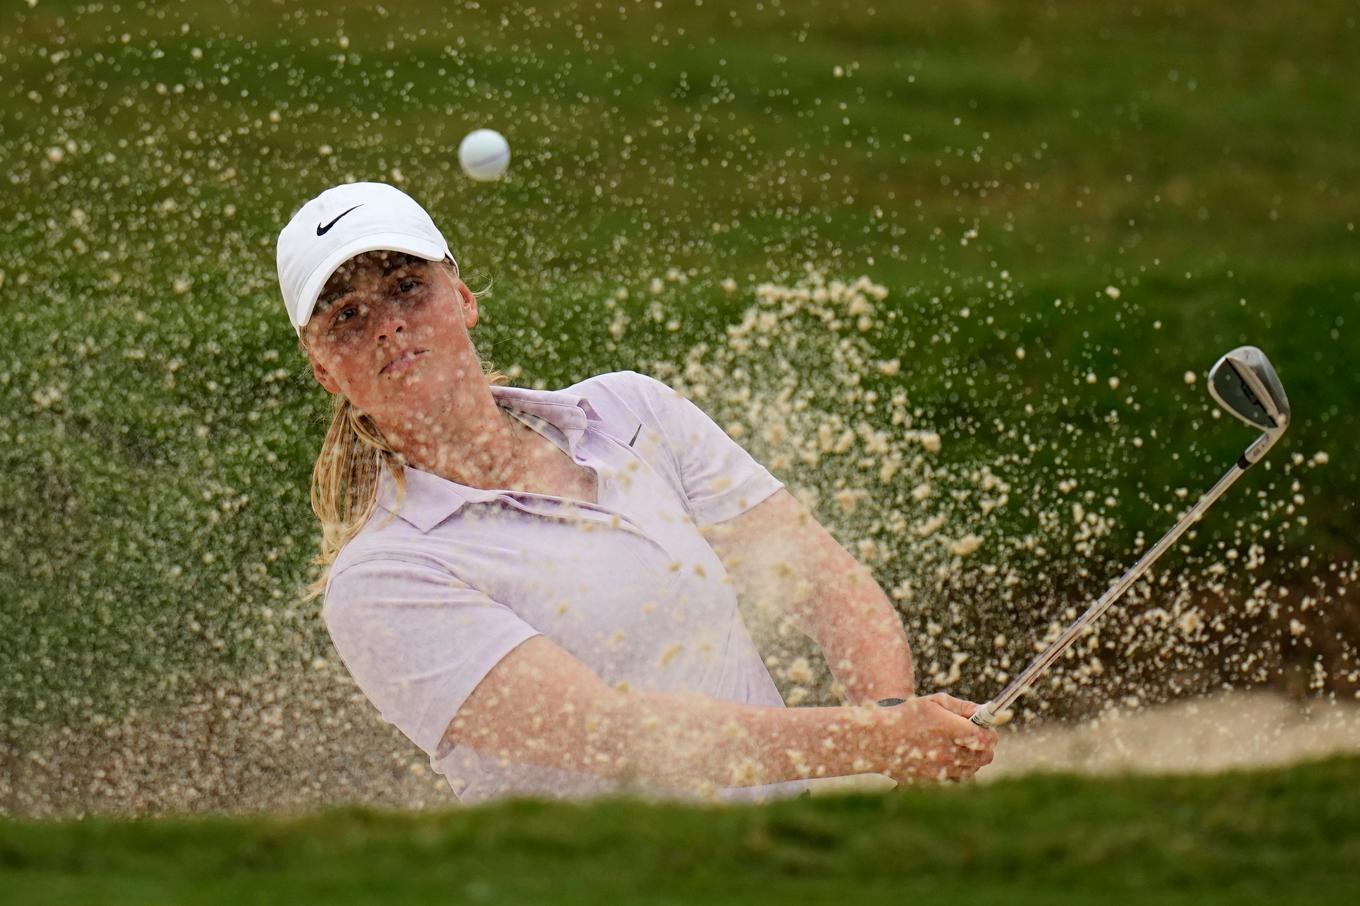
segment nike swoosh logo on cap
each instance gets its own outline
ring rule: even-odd
[[[318,237],[323,236],[334,226],[336,222],[348,214],[362,205],[356,205],[338,215],[329,223],[324,226],[318,225],[316,229],[316,234]]]

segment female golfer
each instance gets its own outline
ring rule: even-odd
[[[909,644],[891,604],[867,571],[770,474],[693,404],[659,381],[631,371],[601,374],[554,392],[507,386],[505,375],[485,369],[469,336],[479,319],[478,299],[463,281],[444,237],[421,205],[391,185],[357,182],[332,188],[304,205],[278,237],[278,268],[286,308],[319,382],[335,399],[334,417],[314,468],[311,495],[323,532],[324,622],[345,665],[376,708],[426,753],[463,802],[513,794],[570,798],[621,792],[733,800],[792,795],[805,788],[804,779],[878,771],[898,779],[966,778],[991,761],[997,735],[966,720],[977,706],[943,695],[916,697]],[[821,649],[852,704],[840,707],[786,708],[739,615],[738,591],[776,602]]]

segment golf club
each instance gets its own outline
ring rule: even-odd
[[[1120,578],[997,696],[980,707],[971,718],[972,722],[983,727],[993,727],[998,719],[1077,638],[1137,581],[1156,560],[1249,468],[1265,456],[1289,426],[1291,415],[1290,405],[1274,368],[1261,350],[1252,346],[1242,346],[1221,357],[1209,372],[1209,391],[1217,403],[1233,415],[1264,433],[1246,449],[1237,462],[1208,492],[1203,495],[1166,535]]]

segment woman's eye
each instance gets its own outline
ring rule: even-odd
[[[398,288],[401,293],[408,293],[414,290],[419,285],[419,281],[413,278],[405,278],[398,282]]]
[[[346,306],[338,310],[335,320],[337,324],[348,320],[352,317],[357,314],[357,308],[354,306]]]

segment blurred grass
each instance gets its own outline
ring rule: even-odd
[[[841,796],[793,800],[757,807],[715,809],[614,800],[581,805],[524,801],[445,812],[402,814],[350,809],[296,817],[162,819],[47,823],[0,822],[0,899],[36,905],[52,903],[379,903],[447,901],[485,903],[898,903],[910,898],[988,903],[1344,903],[1360,895],[1360,759],[1340,758],[1287,768],[1202,777],[1080,778],[1055,774],[960,788],[919,788],[878,796]]]
[[[1092,575],[1129,559],[1139,530],[1158,534],[1177,503],[1171,489],[1207,486],[1251,438],[1211,416],[1203,386],[1182,383],[1236,343],[1255,342],[1270,352],[1297,407],[1297,424],[1249,489],[1221,503],[1201,537],[1222,543],[1300,480],[1298,517],[1272,519],[1271,574],[1287,586],[1310,588],[1320,564],[1353,556],[1360,474],[1346,451],[1357,441],[1358,341],[1346,322],[1360,299],[1358,95],[1360,52],[1354,4],[1323,1],[1302,12],[1266,3],[961,3],[870,10],[857,4],[471,4],[279,6],[261,1],[106,6],[48,1],[0,13],[0,219],[0,471],[2,603],[0,729],[14,733],[160,702],[194,671],[324,653],[327,642],[297,594],[316,535],[304,492],[326,405],[303,365],[276,296],[272,243],[298,202],[342,178],[398,180],[437,215],[476,284],[495,281],[478,345],[500,366],[523,364],[523,382],[557,386],[715,341],[762,279],[794,280],[810,264],[836,277],[870,276],[893,291],[879,354],[904,359],[898,386],[946,436],[953,460],[987,462],[1022,452],[1034,470],[996,530],[1022,534],[1051,506],[1061,476],[1119,497],[1118,525]],[[683,323],[675,333],[643,321],[622,343],[608,339],[603,299],[622,287],[635,314],[645,309],[647,281],[676,266],[691,278],[659,299]],[[510,178],[476,186],[457,174],[454,149],[467,129],[498,126],[515,148]],[[1282,475],[1288,455],[1331,451],[1326,469]],[[1027,451],[992,427],[998,419],[1033,439]],[[1056,581],[1041,563],[1031,569],[1037,595]],[[744,289],[730,298],[717,285],[729,275]]]

